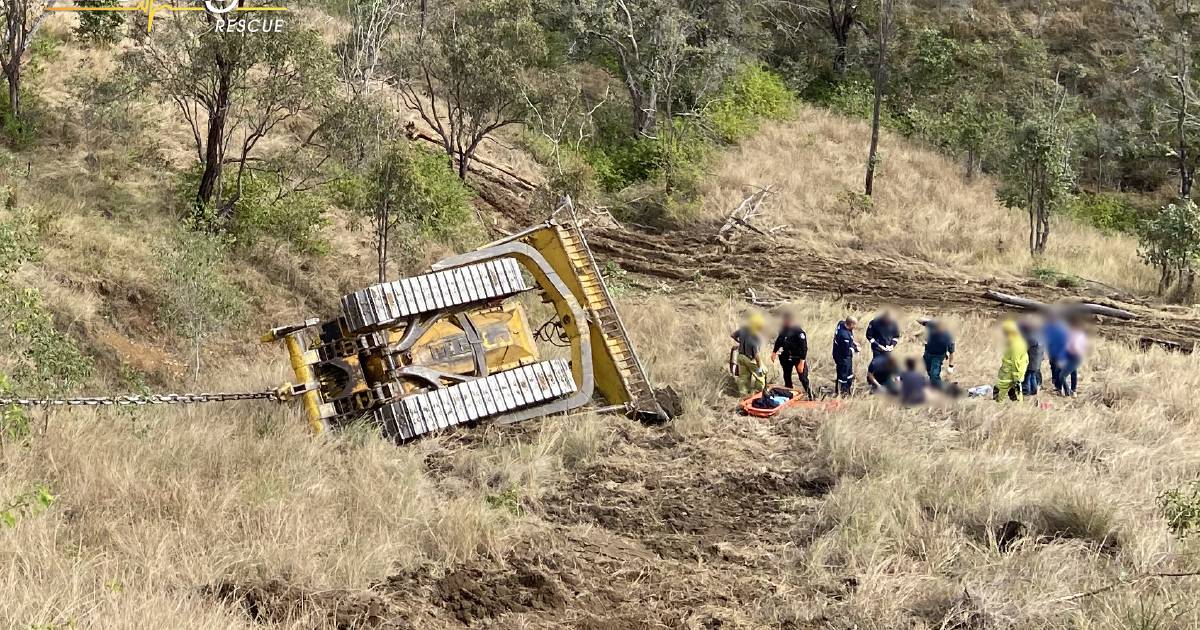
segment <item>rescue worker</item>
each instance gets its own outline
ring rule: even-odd
[[[797,372],[798,377],[809,400],[813,399],[807,364],[808,342],[806,333],[801,326],[795,324],[793,315],[789,312],[785,312],[782,317],[782,327],[775,341],[771,358],[773,362],[778,360],[783,372],[784,385],[789,389],[793,387],[792,373],[793,369]]]
[[[745,325],[732,333],[731,337],[736,343],[737,388],[739,395],[746,396],[757,391],[762,391],[766,386],[765,370],[759,357],[762,344],[761,336],[765,327],[765,320],[762,314],[753,311],[749,316]]]
[[[888,394],[895,395],[899,393],[899,385],[897,380],[900,371],[898,363],[890,353],[882,352],[874,357],[868,365],[868,380],[872,393],[884,392]]]
[[[1001,326],[1004,340],[1004,351],[1001,364],[993,394],[994,401],[1001,402],[1004,397],[1014,401],[1023,401],[1021,384],[1029,363],[1027,346],[1016,323],[1007,319]]]
[[[839,322],[834,337],[832,355],[835,365],[838,390],[840,395],[848,397],[851,393],[854,377],[854,355],[860,351],[853,334],[858,322],[854,316],[849,316]]]
[[[898,323],[889,311],[885,310],[868,324],[865,334],[871,348],[873,360],[882,355],[892,353],[900,339],[900,328]]]
[[[954,368],[955,341],[944,322],[935,319],[926,323],[926,341],[922,358],[932,387],[938,389],[943,389],[942,372],[944,366],[952,372]]]
[[[1045,344],[1041,338],[1041,334],[1035,322],[1029,319],[1024,319],[1019,323],[1019,328],[1027,346],[1029,361],[1022,383],[1022,391],[1024,396],[1037,396],[1042,382],[1042,374],[1040,369],[1045,353]]]
[[[927,399],[927,390],[930,383],[926,376],[919,371],[917,362],[915,358],[910,357],[905,359],[905,370],[899,377],[899,387],[901,403],[906,406],[918,406],[924,404]]]
[[[1045,354],[1049,362],[1053,383],[1056,391],[1060,394],[1065,393],[1062,375],[1067,358],[1067,345],[1069,330],[1064,320],[1058,315],[1052,315],[1043,328],[1042,339],[1045,344]]]

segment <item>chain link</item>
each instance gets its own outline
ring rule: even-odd
[[[267,390],[262,392],[173,394],[133,395],[106,397],[49,398],[32,399],[0,397],[0,406],[15,405],[25,407],[122,406],[138,406],[163,404],[170,405],[257,400],[281,401],[284,397],[276,390]]]

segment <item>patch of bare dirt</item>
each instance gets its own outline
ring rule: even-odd
[[[204,589],[205,594],[229,605],[240,607],[249,618],[259,623],[285,623],[308,622],[321,627],[335,628],[339,630],[364,629],[395,630],[412,628],[394,604],[376,593],[339,590],[321,590],[309,588],[278,578],[248,582],[222,582]]]
[[[836,481],[827,475],[798,470],[728,471],[668,471],[649,477],[602,463],[589,468],[545,502],[547,519],[557,522],[595,524],[614,532],[637,538],[660,555],[683,560],[712,557],[741,560],[739,549],[787,542],[788,531],[799,515],[798,505],[790,500],[799,497],[818,497],[828,493]]]
[[[438,580],[435,589],[435,595],[439,606],[452,612],[457,619],[465,623],[470,623],[476,620],[495,617],[508,613],[545,612],[563,608],[568,602],[557,580],[533,567],[522,558],[514,558],[507,566],[498,570],[487,570],[478,566],[460,567]]]
[[[780,570],[805,541],[816,507],[836,482],[813,461],[814,427],[797,418],[733,423],[711,437],[693,438],[614,420],[615,441],[600,463],[566,473],[538,500],[531,501],[527,523],[513,534],[519,537],[501,557],[482,557],[451,565],[428,565],[400,569],[363,592],[320,591],[280,580],[223,584],[210,590],[210,595],[240,607],[256,622],[323,627],[378,629],[523,629],[728,628],[805,627],[792,621],[797,593],[818,591],[795,573]],[[435,478],[453,462],[434,456],[427,468]]]

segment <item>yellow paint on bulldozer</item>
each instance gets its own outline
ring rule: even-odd
[[[341,315],[334,319],[275,329],[263,341],[284,339],[295,376],[305,387],[300,395],[308,423],[318,432],[371,414],[384,431],[401,441],[455,424],[490,419],[507,423],[582,407],[597,393],[608,406],[641,415],[663,416],[595,262],[577,226],[550,222],[434,265],[429,273],[360,290],[343,298]],[[513,298],[529,289],[528,278],[532,277],[544,301],[554,308],[558,329],[571,346],[570,370],[562,359],[542,360],[523,306]]]
[[[539,357],[524,309],[518,302],[508,302],[497,308],[470,311],[467,315],[479,332],[489,373],[509,370],[535,362]],[[414,345],[403,365],[418,365],[449,373],[469,375],[474,372],[473,350],[465,333],[451,319],[437,321]],[[403,330],[389,330],[389,343],[397,343],[403,335]]]
[[[589,342],[592,347],[593,367],[597,389],[610,405],[629,405],[649,411],[656,407],[653,392],[605,285],[601,274],[582,235],[574,224],[549,224],[527,234],[523,239],[544,256],[589,315],[592,323]]]

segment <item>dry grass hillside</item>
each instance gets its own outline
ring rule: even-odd
[[[367,427],[313,439],[293,407],[242,403],[225,406],[37,411],[30,436],[0,443],[0,532],[0,627],[27,630],[174,628],[220,629],[685,628],[1167,629],[1200,627],[1200,577],[1152,578],[1152,574],[1196,572],[1197,542],[1170,533],[1155,498],[1200,476],[1200,418],[1193,401],[1200,379],[1194,356],[1137,350],[1123,340],[1100,339],[1083,374],[1081,397],[1015,405],[969,400],[905,411],[871,398],[854,399],[836,414],[791,413],[767,422],[735,416],[725,367],[731,331],[745,314],[744,281],[796,279],[808,298],[790,304],[812,335],[814,385],[831,382],[830,342],[835,321],[896,296],[907,333],[902,352],[916,352],[915,320],[950,295],[959,301],[945,316],[961,340],[956,379],[966,386],[991,382],[999,361],[994,317],[982,313],[974,283],[929,296],[908,276],[858,268],[848,300],[835,301],[844,256],[898,260],[909,271],[941,266],[946,288],[962,277],[1027,276],[1036,263],[1024,251],[1023,217],[995,204],[991,181],[962,184],[956,163],[888,134],[877,200],[869,212],[852,213],[848,193],[859,189],[867,127],[817,110],[800,109],[794,121],[772,124],[725,156],[708,186],[704,219],[721,220],[753,185],[776,187],[767,223],[786,224],[787,258],[765,275],[752,261],[772,256],[772,243],[723,252],[707,224],[678,236],[595,233],[602,261],[672,267],[671,283],[630,278],[611,268],[627,323],[654,382],[678,388],[687,413],[664,428],[589,414],[443,434],[402,447],[383,442]],[[183,140],[161,109],[147,111],[147,132],[131,145],[109,142],[75,119],[50,132],[49,142],[12,155],[2,177],[17,203],[49,218],[40,242],[44,257],[22,268],[15,279],[38,290],[57,323],[100,360],[96,389],[128,387],[118,372],[131,367],[157,384],[181,384],[186,351],[156,316],[167,291],[160,258],[180,214],[172,181],[186,165]],[[248,253],[220,268],[247,296],[247,314],[216,337],[198,384],[216,391],[274,386],[288,377],[282,352],[255,344],[262,327],[332,312],[338,295],[372,280],[366,236],[335,214],[328,232],[334,255],[307,258],[268,249]],[[1043,265],[1136,291],[1150,286],[1132,242],[1061,221]],[[45,74],[106,71],[106,60],[66,43]],[[1023,533],[1001,549],[997,534],[1012,520]],[[805,275],[807,252],[820,255],[822,271]],[[67,94],[65,81],[44,83],[47,94]],[[493,148],[498,160],[520,165],[524,158]]]
[[[14,526],[1,528],[0,624],[14,628],[708,628],[1187,628],[1199,623],[1197,578],[1143,579],[1089,597],[1076,594],[1149,573],[1195,571],[1195,541],[1175,538],[1157,510],[1156,495],[1200,475],[1195,359],[1101,341],[1085,372],[1079,400],[1048,399],[1047,408],[976,401],[906,411],[866,398],[829,415],[793,414],[767,422],[733,416],[724,387],[725,336],[741,317],[741,305],[709,296],[626,298],[634,336],[655,379],[681,388],[689,413],[670,428],[648,428],[618,417],[578,416],[444,435],[399,449],[359,431],[316,440],[305,435],[294,410],[269,406],[55,413],[28,445],[4,448],[0,497],[20,497],[42,485],[56,497],[49,506],[20,509]],[[958,380],[970,385],[991,380],[998,358],[993,320],[973,315],[949,318],[961,339]],[[827,347],[843,303],[811,302],[794,305],[813,336],[813,366],[818,384],[831,379]],[[250,366],[226,370],[227,385],[281,377],[275,357],[263,355]],[[999,551],[996,534],[1010,520],[1024,524],[1024,535]],[[902,314],[909,334],[917,313]]]
[[[869,124],[810,107],[801,107],[793,120],[771,124],[730,152],[719,164],[710,182],[704,205],[706,216],[721,220],[757,187],[771,187],[776,193],[769,201],[759,222],[764,226],[787,225],[790,237],[828,255],[846,248],[875,255],[906,257],[932,263],[947,270],[974,274],[1028,276],[1037,265],[1137,292],[1154,290],[1156,275],[1138,260],[1136,240],[1124,235],[1108,235],[1061,216],[1054,221],[1048,253],[1040,260],[1033,260],[1028,251],[1028,218],[1020,211],[1006,209],[995,200],[995,183],[986,176],[964,182],[961,165],[934,151],[889,132],[883,134],[875,200],[869,207],[861,204],[865,159],[870,133]]]

